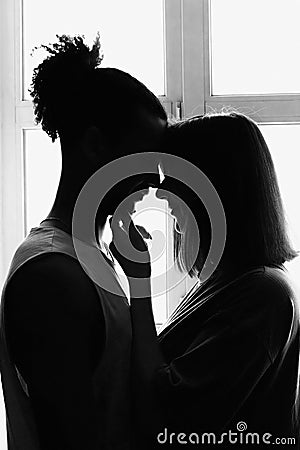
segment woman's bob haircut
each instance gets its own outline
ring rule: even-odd
[[[278,266],[294,258],[299,254],[292,247],[289,241],[283,207],[274,166],[269,149],[256,123],[244,115],[234,112],[226,112],[196,117],[169,125],[167,143],[168,152],[184,158],[195,165],[207,176],[214,186],[223,204],[227,225],[227,234],[225,248],[219,267],[235,266],[239,268],[254,266]],[[180,270],[189,272],[191,276],[198,275],[203,267],[210,245],[211,229],[208,215],[199,197],[185,194],[182,198],[191,210],[198,223],[201,241],[198,256],[193,266],[189,265],[189,255],[194,241],[189,236],[189,225],[180,234],[174,229],[174,253]],[[181,195],[179,186],[177,195]]]

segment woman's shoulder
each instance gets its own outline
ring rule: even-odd
[[[286,298],[294,299],[296,300],[299,296],[299,286],[297,286],[296,282],[284,266],[262,266],[261,269],[263,270],[255,271],[253,274],[252,280],[254,289],[258,291],[265,292],[275,295],[273,297],[279,300]],[[248,279],[251,280],[251,277]]]
[[[284,266],[262,266],[257,270],[250,271],[243,276],[237,284],[237,296],[236,300],[241,303],[244,307],[249,304],[254,312],[256,307],[261,311],[265,311],[267,314],[273,312],[277,315],[285,312],[298,315],[300,303],[300,289],[296,282]]]

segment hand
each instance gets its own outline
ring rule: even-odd
[[[110,249],[113,255],[121,266],[126,276],[129,278],[149,279],[151,275],[151,269],[150,256],[147,245],[143,237],[148,238],[152,236],[142,227],[134,224],[129,213],[123,221],[123,225],[121,226],[118,219],[115,217],[110,218],[110,223],[112,231],[113,239],[110,245]]]

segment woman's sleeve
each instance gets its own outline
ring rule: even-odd
[[[244,294],[236,300],[230,308],[218,311],[199,331],[197,336],[184,353],[176,358],[169,364],[165,364],[156,372],[155,383],[161,414],[161,422],[176,430],[182,428],[182,415],[191,432],[215,430],[223,430],[241,407],[266,371],[270,366],[286,340],[291,320],[291,306],[284,293],[277,290],[271,290],[265,282],[250,292],[256,296]]]

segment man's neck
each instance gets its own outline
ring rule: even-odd
[[[74,178],[62,176],[59,185],[55,199],[54,203],[49,213],[45,219],[53,220],[57,219],[57,224],[59,227],[59,222],[63,224],[66,232],[72,234],[73,227],[72,226],[73,215],[76,202],[82,188],[85,183],[85,177],[82,177],[81,183],[78,183],[78,179],[74,181]],[[97,227],[97,239],[93,236],[94,239],[93,244],[95,240],[99,241],[101,238],[106,220],[100,215],[99,220],[99,224]]]

